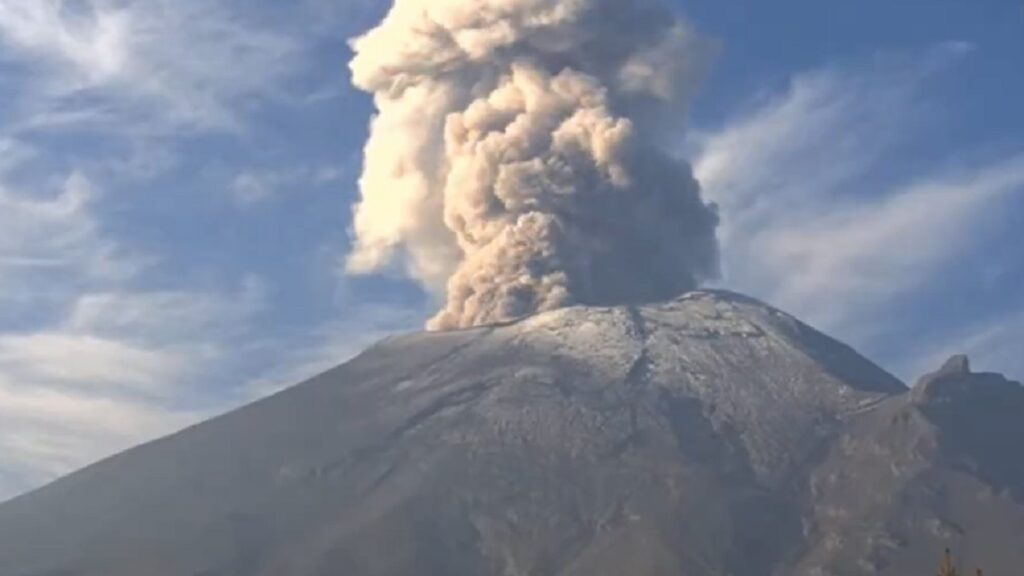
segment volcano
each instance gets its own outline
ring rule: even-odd
[[[997,375],[973,373],[966,358],[958,357],[911,388],[849,348],[780,311],[738,294],[701,290],[664,303],[625,307],[560,309],[498,326],[392,337],[342,366],[252,405],[108,459],[0,506],[0,574],[7,576],[582,576],[926,574],[946,547],[992,574],[1016,574],[1024,563],[1024,388]]]

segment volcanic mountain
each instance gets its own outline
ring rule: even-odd
[[[659,304],[630,307],[563,309],[499,326],[390,338],[334,370],[250,406],[106,460],[0,506],[0,575],[9,576],[566,576],[927,574],[947,546],[994,574],[1016,574],[1024,563],[1024,388],[999,376],[972,373],[965,358],[956,358],[911,389],[851,349],[771,307],[733,293],[702,291]]]

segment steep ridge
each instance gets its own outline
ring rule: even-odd
[[[1019,410],[1020,386],[964,370],[927,380],[914,392],[848,347],[757,301],[732,293],[702,291],[661,304],[633,307],[564,309],[496,327],[392,337],[337,369],[243,409],[100,463],[0,507],[0,574],[15,576],[178,576],[461,575],[862,574],[931,566],[936,545],[957,544],[967,535],[1011,528],[1020,520],[1021,467],[998,457],[1010,443],[991,438]],[[961,525],[974,509],[966,504],[937,516],[929,495],[936,485],[962,479],[1004,513]],[[957,410],[982,411],[998,400],[1000,415],[962,430]],[[1001,548],[993,563],[1016,559],[1016,550]]]
[[[953,357],[942,369],[921,379],[911,393],[886,400],[874,409],[855,418],[812,477],[810,536],[796,574],[908,574],[934,563],[937,549],[952,548],[972,562],[985,566],[988,574],[1014,574],[1024,562],[1024,461],[1021,446],[1024,436],[1024,387],[997,374],[972,373],[966,357]]]

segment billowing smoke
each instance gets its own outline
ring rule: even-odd
[[[690,98],[710,50],[670,8],[651,0],[397,0],[381,25],[352,42],[356,55],[351,65],[355,85],[373,94],[379,113],[372,121],[353,232],[355,245],[347,264],[350,273],[369,273],[394,265],[447,299],[443,309],[430,321],[429,328],[446,329],[486,324],[573,304],[615,304],[667,298],[692,288],[717,271],[716,214],[702,200],[689,166],[663,152],[683,125]]]

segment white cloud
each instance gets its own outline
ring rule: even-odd
[[[721,231],[726,285],[764,298],[858,344],[886,325],[899,301],[973,249],[985,236],[986,223],[1024,191],[1024,155],[960,162],[940,164],[912,177],[904,172],[904,146],[921,143],[922,126],[932,119],[926,92],[930,75],[964,54],[963,48],[946,46],[921,61],[891,68],[865,67],[834,68],[797,76],[784,94],[766,99],[699,139],[696,172],[710,198],[720,204],[724,223]]]
[[[0,333],[0,447],[6,456],[0,463],[0,499],[36,485],[137,443],[171,432],[228,406],[204,387],[212,384],[239,385],[243,382],[211,382],[231,354],[244,350],[239,337],[250,329],[252,319],[262,311],[262,287],[250,280],[238,293],[160,292],[83,293],[75,301],[66,317],[56,324],[25,333]]]
[[[233,179],[229,189],[233,199],[238,205],[252,205],[267,200],[274,196],[277,183],[276,179],[252,172],[244,172],[239,174]]]
[[[111,236],[105,217],[103,191],[81,172],[54,177],[33,163],[38,155],[32,148],[11,140],[0,169],[0,299],[5,313],[0,317],[0,453],[0,499],[17,494],[108,455],[309,377],[347,358],[386,333],[422,323],[423,313],[398,307],[362,308],[357,315],[309,334],[297,329],[287,339],[256,328],[269,305],[270,289],[258,277],[241,277],[234,286],[152,285],[161,261],[126,250],[123,240]],[[295,173],[311,182],[337,179],[337,172],[309,169]]]
[[[41,382],[80,387],[124,388],[133,392],[160,393],[160,385],[167,380],[174,381],[180,377],[183,366],[182,359],[160,351],[138,347],[122,341],[100,338],[87,334],[76,334],[60,332],[44,332],[25,335],[0,335],[0,372],[19,382]]]
[[[86,125],[121,131],[157,131],[203,129],[238,130],[254,102],[282,97],[288,92],[284,80],[301,68],[302,44],[298,38],[242,19],[228,4],[211,0],[87,0],[74,6],[62,0],[0,0],[0,46],[6,45],[6,61],[21,66],[27,74],[20,99],[20,130]]]
[[[260,330],[271,289],[258,279],[241,277],[225,287],[222,271],[193,270],[137,248],[130,237],[113,235],[114,214],[131,234],[137,201],[128,195],[160,190],[155,179],[182,165],[207,164],[205,141],[194,150],[192,136],[228,133],[249,151],[256,146],[257,114],[277,105],[303,107],[310,96],[338,84],[303,75],[325,36],[332,51],[354,5],[316,0],[258,6],[218,0],[0,0],[0,207],[0,473],[0,500],[85,464],[251,398],[247,382],[277,359],[295,368],[273,368],[263,382],[292,383],[290,378],[334,363],[377,334],[371,321],[353,327],[359,334],[336,328],[286,341]],[[322,186],[339,178],[340,171],[313,166],[277,173],[261,169],[239,177],[234,190],[241,202],[269,199],[296,185]]]
[[[954,355],[965,354],[970,356],[973,371],[1003,373],[1008,378],[1020,381],[1024,379],[1024,358],[1021,354],[1021,342],[1024,342],[1024,313],[1000,314],[993,318],[988,318],[967,327],[950,335],[946,335],[937,342],[926,341],[907,359],[903,368],[907,373],[922,375],[936,370],[949,358]]]
[[[244,280],[239,290],[231,293],[200,293],[184,291],[123,292],[97,292],[85,294],[78,298],[71,310],[65,325],[67,330],[76,333],[95,333],[110,336],[126,336],[156,343],[184,338],[192,334],[221,335],[226,330],[230,333],[241,331],[246,320],[264,309],[266,305],[266,289],[259,279],[251,277]]]
[[[3,181],[4,173],[0,172],[0,302],[13,300],[27,302],[58,295],[85,285],[100,283],[116,283],[133,277],[148,264],[147,260],[123,248],[100,234],[94,210],[99,195],[89,180],[78,172],[44,186],[56,188],[56,193],[15,191]]]
[[[261,398],[319,374],[352,358],[373,344],[391,335],[420,329],[431,310],[427,307],[394,303],[390,304],[361,304],[339,320],[327,323],[311,334],[306,335],[301,342],[289,342],[277,365],[253,378],[238,390],[240,403]],[[272,346],[280,348],[279,343],[271,343]]]
[[[265,307],[265,287],[257,278],[244,279],[236,290],[152,290],[138,287],[151,259],[133,255],[107,233],[99,210],[101,194],[87,177],[78,172],[49,182],[23,164],[34,156],[25,145],[7,144],[10,150],[20,150],[21,163],[8,161],[0,172],[0,302],[5,313],[0,318],[0,452],[0,499],[156,435],[171,431],[219,406],[210,401],[199,386],[223,360],[233,339],[247,332],[249,323]],[[15,190],[11,180],[25,180]]]
[[[347,167],[343,167],[324,165],[275,170],[265,169],[248,169],[238,172],[231,181],[227,190],[235,204],[241,207],[245,207],[263,203],[286,196],[294,196],[300,193],[336,183],[345,176]]]
[[[59,0],[41,0],[34,2],[20,2],[16,0],[6,0],[0,3],[0,30],[12,46],[39,56],[67,64],[71,70],[80,73],[80,82],[95,83],[101,82],[117,74],[124,69],[129,56],[128,13],[121,10],[106,10],[90,9],[83,13],[72,10],[68,4]]]
[[[5,455],[0,467],[0,500],[46,481],[145,439],[181,428],[200,416],[186,410],[176,411],[138,399],[104,396],[73,389],[55,389],[37,386],[34,382],[15,380],[0,371],[0,451]]]
[[[93,237],[94,223],[86,214],[86,206],[94,199],[94,193],[88,181],[81,174],[73,174],[62,183],[60,192],[56,196],[49,198],[20,197],[4,189],[0,189],[0,216],[4,232],[0,237],[0,254],[25,256],[26,252],[50,254],[70,250]]]
[[[1015,193],[1024,192],[1024,156],[972,169],[963,175],[935,177],[920,183],[888,189],[882,198],[835,201],[810,213],[780,217],[767,228],[750,232],[750,257],[766,270],[760,271],[775,284],[772,290],[773,299],[790,309],[802,308],[820,321],[833,324],[855,320],[864,309],[887,304],[887,299],[912,291],[943,267],[970,252],[987,216],[998,213],[1000,202]]]
[[[0,138],[0,177],[5,177],[10,172],[26,162],[36,155],[36,151],[18,140],[7,138]]]

